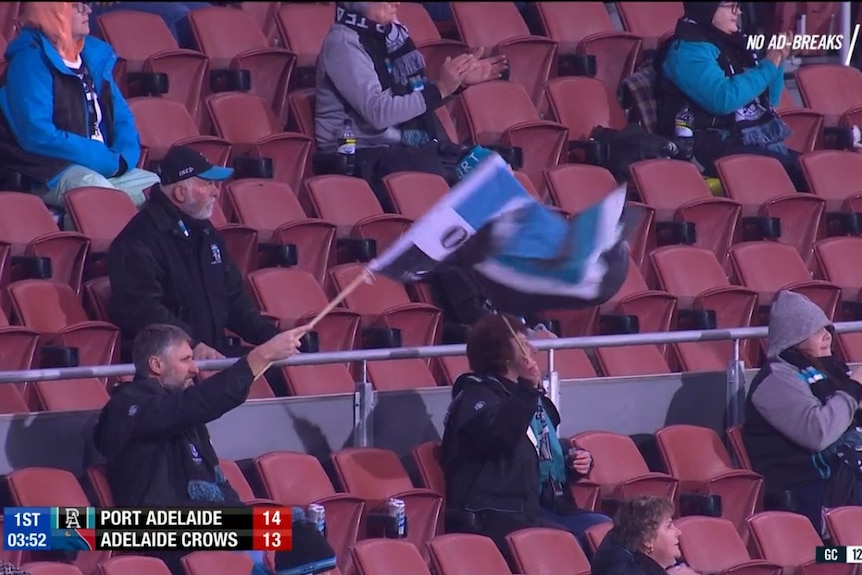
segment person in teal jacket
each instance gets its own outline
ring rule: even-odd
[[[659,77],[656,96],[659,133],[674,138],[678,117],[685,116],[687,107],[689,128],[693,131],[693,157],[704,167],[706,175],[716,177],[714,161],[729,154],[755,154],[773,157],[782,163],[798,191],[804,191],[807,187],[798,160],[798,153],[787,148],[784,141],[792,132],[774,111],[784,88],[784,61],[789,53],[789,44],[782,50],[768,50],[763,60],[747,48],[747,36],[740,31],[739,20],[741,13],[738,2],[684,2],[684,17],[678,21],[674,35],[660,48],[655,63]]]
[[[43,197],[47,204],[62,209],[64,193],[77,187],[92,186],[118,189],[128,194],[138,206],[145,200],[143,190],[158,182],[157,174],[135,168],[142,152],[133,116],[112,75],[118,57],[108,44],[88,35],[90,8],[86,3],[47,2],[43,3],[22,3],[24,27],[6,49],[7,71],[0,81],[0,152],[5,168],[21,173],[35,183],[34,191]]]

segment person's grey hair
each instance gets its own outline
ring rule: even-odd
[[[170,347],[183,343],[193,344],[191,338],[183,329],[176,326],[167,324],[151,324],[140,331],[134,339],[132,353],[132,357],[137,377],[145,377],[151,375],[149,367],[149,359],[154,356],[164,357]]]

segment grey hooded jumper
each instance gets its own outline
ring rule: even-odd
[[[344,128],[345,119],[351,120],[357,148],[383,147],[401,143],[401,132],[398,126],[442,105],[443,101],[439,89],[431,82],[426,83],[424,89],[404,95],[394,95],[390,89],[383,90],[373,59],[364,48],[356,31],[342,24],[334,23],[325,38],[317,61],[316,78],[314,129],[318,149],[323,152],[335,151]],[[361,10],[364,3],[342,3],[347,9]]]
[[[768,361],[752,382],[747,403],[743,437],[754,470],[766,478],[767,492],[775,493],[824,478],[812,462],[812,456],[833,444],[850,427],[862,396],[862,385],[850,385],[819,398],[811,388],[829,376],[813,368],[804,370],[779,357],[783,352],[801,343],[831,323],[820,308],[802,295],[782,290],[777,296],[771,310],[767,349]]]

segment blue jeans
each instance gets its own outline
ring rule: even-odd
[[[110,6],[94,6],[90,23],[91,33],[95,35],[99,33],[98,29],[97,16],[118,10],[129,10],[145,12],[160,16],[178,42],[180,48],[198,49],[187,16],[189,12],[197,9],[213,6],[208,2],[119,2]]]
[[[586,530],[595,525],[607,522],[612,522],[611,518],[603,514],[594,512],[583,512],[570,515],[560,515],[543,508],[541,511],[544,518],[548,520],[559,524],[564,527],[574,535],[577,539],[588,558],[592,555],[585,534]]]

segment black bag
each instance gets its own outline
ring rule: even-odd
[[[471,269],[459,266],[442,266],[435,270],[430,278],[430,283],[435,302],[442,312],[444,320],[444,342],[449,343],[459,343],[464,341],[468,327],[487,314],[494,313],[495,309],[492,303],[487,296],[483,286],[475,271]]]
[[[315,525],[307,522],[304,517],[297,519],[295,515],[292,525],[292,543],[293,547],[291,551],[279,551],[275,553],[275,570],[278,575],[313,575],[333,570],[336,566],[335,552]]]
[[[630,165],[635,162],[650,159],[666,159],[678,157],[679,151],[677,145],[671,140],[662,136],[647,133],[641,125],[631,124],[620,130],[616,130],[600,126],[596,127],[590,135],[590,140],[593,141],[594,157],[588,157],[588,161],[609,170],[619,182],[628,179]]]

